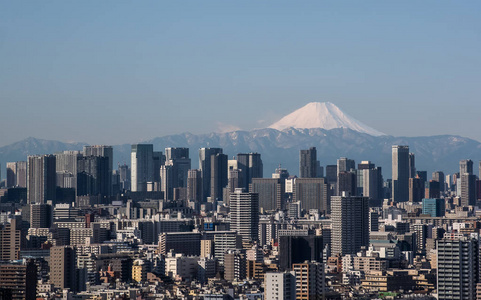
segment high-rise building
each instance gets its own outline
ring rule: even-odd
[[[415,154],[413,153],[409,153],[409,178],[414,178],[416,175],[415,158]]]
[[[457,185],[460,185],[460,189],[461,205],[464,206],[472,205],[472,206],[476,205],[476,175],[474,175],[467,173],[463,173],[457,181]]]
[[[468,159],[466,160],[461,160],[460,163],[460,175],[467,173],[471,175],[473,174],[473,164],[472,160]]]
[[[172,173],[172,178],[173,180],[172,185],[174,188],[181,187],[187,188],[188,172],[191,168],[191,160],[189,157],[189,148],[165,148],[166,164],[168,163],[173,166]]]
[[[311,209],[318,209],[323,212],[326,213],[330,211],[330,207],[328,201],[328,187],[326,183],[324,178],[296,178],[293,187],[293,202],[301,202],[302,209],[308,210]]]
[[[0,230],[0,260],[16,260],[20,259],[21,239],[21,228],[19,219],[11,219],[11,221],[5,225],[4,229]]]
[[[422,202],[422,213],[428,215],[432,217],[441,217],[445,216],[445,199],[435,198],[433,199],[423,199]]]
[[[353,196],[357,195],[357,177],[355,172],[347,171],[343,171],[338,173],[338,195],[342,195],[343,192]]]
[[[478,282],[479,268],[479,243],[477,239],[464,235],[452,233],[445,233],[444,238],[437,241],[437,275],[438,299],[442,300],[449,299],[476,299],[476,283]]]
[[[250,241],[257,241],[258,237],[259,217],[259,199],[258,194],[244,192],[243,189],[237,189],[231,194],[230,201],[230,212],[231,216],[230,223],[230,229],[241,235],[243,240]]]
[[[30,204],[30,228],[50,228],[50,227],[52,223],[52,209],[51,205],[47,204]]]
[[[435,181],[439,182],[440,190],[440,191],[442,194],[445,190],[445,177],[443,172],[441,171],[436,171],[432,173],[432,180]]]
[[[237,153],[237,169],[241,169],[240,178],[240,187],[246,189],[244,190],[249,190],[249,185],[252,181],[253,178],[263,178],[263,163],[261,158],[261,154],[257,153]]]
[[[430,180],[430,181],[426,183],[425,188],[425,197],[423,198],[440,198],[440,183],[437,181]]]
[[[85,156],[92,156],[105,158],[107,161],[106,163],[108,168],[104,178],[102,178],[101,186],[105,186],[105,190],[106,194],[102,193],[104,196],[108,196],[112,195],[112,183],[113,161],[113,147],[105,145],[93,145],[91,146],[84,146],[83,151]]]
[[[317,151],[315,147],[312,147],[307,150],[300,150],[300,157],[299,172],[300,178],[316,178],[317,176]]]
[[[134,192],[143,191],[147,191],[147,182],[154,182],[154,174],[153,151],[153,144],[133,144],[131,150],[131,190]],[[160,171],[160,165],[159,168]]]
[[[119,163],[118,170],[119,177],[120,189],[123,191],[132,189],[131,188],[131,170],[129,166],[125,164],[121,165]]]
[[[374,168],[363,169],[359,170],[363,172],[362,181],[362,188],[363,192],[362,195],[369,198],[372,206],[382,206],[383,197],[383,182],[382,171],[381,167],[372,167]]]
[[[107,157],[97,156],[79,156],[77,159],[77,196],[85,196],[87,195],[92,196],[109,197],[111,190],[111,181],[112,175],[109,171],[109,160]]]
[[[173,175],[173,169],[174,169],[173,165],[168,164],[170,165],[162,165],[160,169],[161,189],[161,190],[164,194],[164,199],[169,200],[173,200],[173,187],[174,189],[173,180],[174,182]]]
[[[214,155],[223,153],[223,150],[220,148],[200,148],[199,151],[199,168],[201,171],[202,179],[203,183],[202,187],[203,193],[203,197],[202,201],[206,201],[207,197],[211,197],[211,156]]]
[[[314,261],[306,261],[306,262],[297,264],[293,264],[292,268],[295,274],[296,278],[296,299],[315,300],[320,300],[325,298],[325,282],[324,265],[322,262]]]
[[[20,161],[16,162],[7,162],[6,167],[6,187],[26,187],[26,179],[27,165],[26,161]]]
[[[408,196],[409,188],[409,146],[404,146],[392,145],[392,180],[393,188],[392,197],[393,201],[398,202],[405,202],[409,200],[409,194]]]
[[[0,296],[1,299],[15,299],[36,300],[37,274],[37,267],[34,261],[30,259],[28,260],[20,261],[0,262],[0,277],[1,289],[9,290],[11,293],[10,297],[3,298]]]
[[[420,179],[418,175],[414,178],[409,178],[409,202],[419,202],[424,198],[425,192],[425,185],[421,178]]]
[[[296,281],[295,272],[291,271],[286,271],[284,272],[268,272],[265,274],[264,287],[265,285],[264,299],[292,300],[296,300]]]
[[[202,188],[202,179],[201,170],[197,169],[193,169],[188,171],[187,190],[187,199],[190,200],[197,202],[201,202],[202,200],[203,195]]]
[[[45,203],[49,200],[56,201],[56,159],[54,155],[36,155],[34,156],[28,156],[27,169],[27,201],[29,204],[36,203]]]
[[[259,198],[259,207],[265,211],[271,211],[280,210],[284,208],[285,195],[285,179],[263,178],[253,178],[249,190],[250,193],[257,193]]]
[[[72,188],[77,189],[77,161],[79,157],[82,157],[82,153],[79,151],[62,151],[64,152],[55,153],[56,161],[57,185],[62,188]]]
[[[244,249],[229,249],[224,255],[224,279],[228,281],[240,281],[246,279],[246,269],[247,265],[246,258],[246,254]]]
[[[160,169],[163,164],[164,166],[166,162],[165,155],[160,151],[153,151],[152,154],[152,162],[153,168],[152,166],[153,176],[152,184],[149,183],[148,186],[150,186],[154,185],[154,186],[161,181],[160,176]]]
[[[227,168],[228,162],[228,157],[224,154],[219,153],[211,156],[211,188],[210,186],[211,191],[210,193],[211,201],[222,200],[223,198],[223,189],[227,186],[228,182],[228,166]]]
[[[339,196],[333,196],[331,199],[332,241],[331,247],[333,255],[338,255],[355,254],[361,250],[361,247],[369,247],[369,212],[368,197]]]
[[[67,246],[55,246],[50,249],[50,282],[56,287],[62,289],[68,288],[72,291],[77,291],[76,276],[76,253],[74,248]]]
[[[291,270],[292,264],[299,263],[306,261],[323,261],[323,237],[315,235],[307,231],[307,234],[299,235],[283,235],[279,236],[279,266],[280,270]]]

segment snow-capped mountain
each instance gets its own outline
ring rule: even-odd
[[[329,102],[311,102],[284,117],[268,127],[281,131],[288,128],[296,128],[303,129],[320,128],[328,130],[338,128],[347,128],[359,132],[368,134],[374,136],[381,136],[385,134],[366,125],[345,113],[335,105]]]

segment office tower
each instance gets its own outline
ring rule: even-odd
[[[56,201],[56,160],[54,155],[36,155],[34,156],[28,156],[27,169],[27,203],[31,204],[34,203],[46,203],[47,200]]]
[[[473,164],[472,160],[468,159],[466,160],[461,160],[460,163],[460,175],[467,173],[471,175],[473,174]]]
[[[0,230],[0,260],[16,260],[20,259],[21,239],[21,224],[20,226],[21,221],[18,219],[11,219],[11,221],[5,225],[4,229]]]
[[[187,187],[188,172],[191,168],[191,160],[189,157],[189,148],[165,148],[166,165],[168,161],[173,167],[172,174],[173,180],[172,184],[174,188],[181,187]]]
[[[243,249],[229,249],[224,255],[224,279],[228,281],[238,281],[246,279],[246,268],[247,266],[245,250]]]
[[[342,195],[344,191],[346,194],[354,196],[357,195],[357,177],[355,172],[352,172],[342,171],[338,173],[338,195]]]
[[[426,183],[425,194],[424,198],[440,198],[440,183],[437,181],[430,180],[430,181]]]
[[[437,241],[437,275],[438,300],[453,299],[476,299],[476,284],[478,280],[479,257],[478,240],[464,235],[458,234],[445,233],[444,238]]]
[[[440,187],[440,191],[442,194],[445,190],[445,177],[443,172],[441,171],[436,171],[432,173],[432,180],[435,181],[439,182]]]
[[[420,179],[418,175],[417,177],[413,178],[409,178],[409,202],[419,202],[424,198],[425,192],[425,185],[421,178]]]
[[[6,187],[26,187],[26,183],[27,179],[26,180],[27,168],[27,162],[25,161],[19,161],[17,162],[7,162],[6,166],[7,170],[6,175]]]
[[[223,198],[223,188],[227,186],[228,182],[227,183],[228,176],[227,174],[228,170],[227,166],[228,158],[225,154],[218,153],[211,156],[211,171],[210,169],[211,175],[211,191],[210,193],[211,201],[222,200]]]
[[[311,209],[319,209],[321,212],[326,213],[330,211],[330,207],[328,201],[328,187],[326,183],[324,178],[296,178],[293,187],[293,202],[301,202],[302,209],[308,210]]]
[[[292,268],[296,276],[296,299],[317,300],[324,299],[325,295],[325,282],[324,265],[322,262],[314,261],[306,261],[306,262],[297,264],[293,264]]]
[[[198,232],[163,232],[159,237],[159,252],[164,255],[165,255],[172,250],[176,253],[181,253],[185,255],[193,255],[197,256],[200,255],[200,248],[201,234]]]
[[[279,270],[291,270],[292,264],[299,263],[306,261],[323,261],[323,236],[318,236],[308,232],[308,235],[283,235],[279,236]]]
[[[409,153],[409,159],[408,157],[409,165],[409,178],[414,178],[416,175],[415,158],[415,154],[413,153]]]
[[[228,249],[233,249],[242,248],[242,237],[235,232],[232,231],[228,232],[215,233],[214,237],[214,245],[215,257],[219,262],[220,266],[224,264],[224,256]]]
[[[320,161],[317,161],[316,164],[316,171],[317,169],[316,177],[319,178],[324,177],[324,170],[323,165],[322,167]]]
[[[240,187],[246,189],[244,190],[249,190],[249,185],[252,181],[253,178],[263,178],[263,165],[261,157],[261,154],[257,153],[237,153],[237,169],[241,169],[241,174]]]
[[[226,204],[229,205],[230,196],[237,188],[241,188],[242,174],[242,170],[240,169],[233,169],[232,166],[228,166],[228,182],[227,187],[224,188],[224,193],[223,198]]]
[[[331,184],[335,184],[337,181],[337,165],[327,165],[326,168],[326,178],[328,183]]]
[[[111,175],[108,170],[109,166],[109,160],[107,157],[93,156],[79,156],[77,159],[77,196],[94,196],[109,197],[111,190]]]
[[[300,159],[299,172],[300,178],[316,178],[317,176],[317,151],[315,147],[312,147],[307,150],[300,150]]]
[[[338,255],[355,254],[361,250],[361,247],[369,247],[369,211],[368,198],[366,197],[340,196],[333,196],[331,200],[332,237],[332,243],[331,247],[333,255]]]
[[[370,232],[375,232],[379,231],[379,215],[378,211],[372,210],[369,213],[369,228]]]
[[[275,171],[276,172],[272,173],[272,178],[279,179],[285,180],[284,181],[289,178],[289,173],[287,169],[281,168],[281,165],[279,165],[279,167],[275,169]]]
[[[422,213],[428,215],[432,217],[441,217],[445,216],[445,199],[436,198],[434,199],[423,199],[422,202]]]
[[[203,191],[203,197],[202,201],[206,201],[207,197],[211,197],[211,156],[214,155],[223,153],[223,150],[220,148],[200,148],[199,151],[199,168],[201,172],[203,183],[202,189]]]
[[[231,216],[230,223],[230,229],[241,235],[243,240],[250,241],[257,241],[258,237],[259,213],[259,201],[258,194],[244,192],[243,189],[236,189],[230,198],[230,212]]]
[[[77,291],[76,280],[76,256],[75,249],[71,247],[67,246],[55,246],[50,249],[50,282],[57,288],[64,289],[68,288],[72,291]]]
[[[296,300],[296,281],[295,272],[291,271],[286,271],[284,272],[266,272],[265,276],[264,285],[265,286],[264,299],[292,300]]]
[[[468,173],[464,173],[463,175],[462,173],[460,179],[457,180],[457,185],[460,184],[460,189],[461,205],[464,206],[472,205],[472,206],[476,205],[476,175],[473,175]]]
[[[393,187],[392,198],[394,202],[404,202],[408,201],[409,197],[408,193],[409,191],[409,146],[402,146],[392,145],[392,179]]]
[[[131,188],[132,192],[147,191],[147,182],[154,182],[154,171],[153,148],[153,144],[133,144],[131,150]],[[159,170],[160,172],[160,165]]]
[[[51,205],[47,204],[30,204],[30,228],[50,228],[52,223],[52,209]]]
[[[350,171],[351,169],[355,169],[355,161],[351,159],[349,159],[345,157],[342,157],[337,160],[337,174],[339,174],[341,172]]]
[[[284,208],[285,196],[285,179],[263,178],[254,178],[250,184],[249,193],[257,193],[259,198],[259,208],[265,211],[270,211],[281,210]]]
[[[363,172],[362,180],[363,180],[362,184],[362,188],[363,192],[362,195],[369,198],[372,206],[382,206],[383,197],[383,180],[381,167],[372,167],[374,168],[363,169],[359,170]]]
[[[370,161],[363,161],[359,164],[358,165],[358,170],[372,169],[375,168],[375,164]]]
[[[423,185],[426,181],[427,183],[427,171],[416,171],[416,175],[419,176],[420,179],[422,179]]]
[[[187,190],[187,199],[190,201],[201,202],[203,197],[202,186],[202,181],[201,170],[197,169],[193,169],[188,171]]]
[[[153,151],[152,154],[153,174],[152,178],[153,178],[152,182],[157,183],[161,182],[160,181],[160,170],[161,166],[165,164],[166,160],[165,161],[165,157],[161,151]]]
[[[121,165],[119,163],[118,170],[120,186],[120,189],[123,191],[130,190],[131,188],[131,170],[128,165],[125,164]]]
[[[33,259],[28,260],[20,261],[0,262],[0,277],[1,289],[9,290],[11,293],[10,297],[4,297],[0,296],[0,299],[15,299],[36,300],[37,274],[37,267]]]
[[[105,173],[105,178],[102,178],[101,186],[105,186],[105,190],[106,194],[102,193],[105,196],[112,196],[112,183],[113,161],[113,147],[104,145],[93,145],[91,146],[84,146],[83,151],[85,156],[89,156],[102,157],[107,159],[107,165],[108,169],[106,175]]]
[[[82,153],[79,151],[62,151],[64,152],[55,153],[56,160],[57,186],[64,188],[77,188],[77,161],[79,157],[82,157]]]
[[[173,171],[174,167],[171,165],[162,165],[160,169],[161,189],[161,190],[164,194],[164,199],[167,200],[173,200]]]

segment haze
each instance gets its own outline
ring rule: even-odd
[[[408,136],[455,134],[481,140],[479,128],[481,80],[481,3],[477,1],[349,1],[279,1],[273,2],[241,1],[1,1],[0,6],[0,123],[2,130],[0,145],[6,145],[29,136],[48,139],[106,144],[133,143],[159,136],[184,132],[202,133],[240,129],[247,130],[264,127],[308,103],[330,101],[364,124],[391,135]]]

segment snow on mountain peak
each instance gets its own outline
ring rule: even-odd
[[[268,127],[278,130],[283,130],[290,127],[299,128],[321,128],[325,129],[346,128],[363,133],[366,133],[375,136],[380,136],[385,134],[366,125],[348,115],[331,102],[311,102],[291,113]]]

